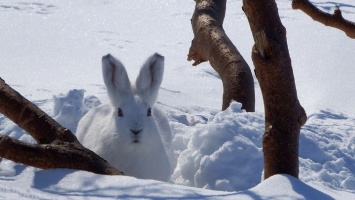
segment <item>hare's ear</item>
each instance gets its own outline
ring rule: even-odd
[[[155,102],[156,101],[159,89],[162,82],[164,70],[164,57],[156,53],[155,54],[148,58],[147,60],[142,67],[137,78],[136,82],[136,86],[137,94],[139,94],[146,102],[152,106]]]
[[[120,61],[115,58],[109,54],[107,55],[102,57],[102,67],[103,77],[107,90],[110,99],[114,107],[118,107],[121,101],[122,97],[133,94],[132,93],[132,91],[130,82],[125,68]]]

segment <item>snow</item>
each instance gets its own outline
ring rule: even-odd
[[[261,133],[263,130],[263,116],[259,113],[247,113],[241,111],[241,104],[237,103],[233,103],[225,112],[220,112],[215,115],[210,117],[206,123],[202,123],[190,128],[186,133],[175,135],[175,141],[184,135],[189,134],[190,140],[185,150],[181,152],[178,158],[178,165],[173,176],[174,182],[179,184],[225,191],[238,191],[247,189],[257,185],[260,181],[263,168],[263,159],[261,147]],[[248,177],[248,181],[240,178],[241,177]]]
[[[104,176],[81,171],[63,169],[43,170],[25,166],[5,159],[0,160],[0,199],[170,199],[178,198],[183,199],[355,199],[355,109],[353,105],[355,94],[353,87],[355,83],[353,66],[355,62],[355,42],[340,31],[315,22],[299,10],[292,10],[290,0],[277,1],[282,22],[287,30],[287,35],[299,99],[307,112],[308,120],[305,126],[301,129],[299,154],[300,168],[299,180],[286,175],[277,175],[263,181],[262,135],[264,124],[263,104],[259,86],[255,80],[256,96],[256,113],[246,113],[240,109],[240,104],[235,102],[224,112],[220,112],[222,92],[222,84],[216,72],[206,62],[195,68],[185,59],[193,37],[190,22],[195,2],[188,0],[149,1],[109,0],[62,0],[34,0],[20,1],[2,0],[0,4],[0,43],[1,47],[0,76],[11,86],[67,127],[75,131],[77,122],[88,110],[101,104],[109,103],[101,72],[101,57],[109,53],[117,57],[126,66],[129,77],[136,77],[142,63],[155,52],[165,55],[165,74],[158,98],[158,103],[166,112],[174,134],[173,143],[177,165],[169,183],[124,176]],[[227,8],[224,29],[253,70],[250,53],[253,42],[248,23],[242,9],[240,0],[229,0]],[[32,138],[0,114],[0,132],[23,141],[35,143]],[[352,0],[345,0],[338,3],[345,18],[355,21],[355,6]],[[335,2],[315,0],[316,5],[327,12],[332,12]]]

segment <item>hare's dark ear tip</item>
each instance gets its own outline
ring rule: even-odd
[[[152,56],[158,57],[156,58],[164,59],[164,56],[163,56],[158,53],[156,53]]]
[[[102,60],[108,59],[113,56],[110,55],[112,54],[108,54],[104,56],[103,55]]]

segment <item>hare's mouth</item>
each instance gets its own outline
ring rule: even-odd
[[[134,143],[139,143],[141,142],[137,139],[135,139],[131,142]]]
[[[140,143],[140,137],[136,136],[132,137],[132,143]]]

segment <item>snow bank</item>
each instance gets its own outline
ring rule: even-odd
[[[170,114],[173,128],[176,133],[174,139],[178,159],[178,163],[172,178],[173,183],[191,186],[226,191],[240,191],[257,185],[261,180],[263,165],[263,161],[261,145],[264,128],[264,118],[262,113],[248,113],[241,111],[239,103],[234,103],[224,112],[210,112],[203,115],[191,114]],[[355,162],[355,118],[329,110],[322,110],[309,116],[306,125],[301,129],[300,136],[299,158],[300,162],[300,179],[308,184],[324,185],[335,189],[354,192]]]
[[[100,105],[101,103],[97,97],[93,96],[88,96],[84,98],[84,94],[85,90],[81,89],[71,89],[67,94],[63,94],[55,95],[53,97],[54,104],[53,109],[53,118],[63,126],[69,129],[75,134],[78,123],[83,116],[91,109]]]
[[[186,149],[182,151],[178,158],[178,165],[173,176],[173,182],[180,184],[211,189],[229,191],[238,191],[248,189],[260,183],[263,164],[263,158],[261,150],[261,135],[263,128],[263,116],[259,113],[252,114],[241,111],[241,104],[233,102],[229,108],[224,112],[218,112],[215,116],[211,116],[205,124],[199,124],[186,130],[186,134],[189,134],[191,138]],[[179,135],[174,136],[179,138]]]
[[[315,182],[322,183],[332,188],[346,190],[355,192],[355,186],[354,182],[355,176],[355,118],[348,116],[344,114],[329,110],[320,110],[320,111],[309,116],[308,123],[301,129],[300,148],[300,179],[306,182]]]
[[[247,113],[241,109],[241,105],[234,101],[227,110],[222,112],[211,109],[194,108],[177,110],[165,106],[175,135],[173,142],[177,159],[177,166],[171,179],[171,183],[214,190],[230,191],[245,191],[238,194],[244,194],[254,190],[259,192],[265,190],[270,192],[262,195],[276,196],[277,193],[298,199],[313,197],[312,195],[317,195],[317,191],[301,182],[293,184],[286,194],[282,192],[286,179],[278,183],[274,190],[270,190],[270,186],[266,186],[269,180],[261,182],[263,166],[263,158],[261,146],[264,123],[264,117],[262,113]],[[300,140],[300,180],[315,187],[328,187],[337,190],[355,193],[354,182],[355,166],[355,131],[354,127],[355,118],[329,110],[322,110],[317,113],[310,115],[307,124],[301,129]],[[63,114],[63,108],[67,109],[65,113],[67,118],[79,117],[91,106],[97,105],[99,101],[95,96],[83,97],[83,90],[70,90],[67,95],[59,95],[54,97],[54,113]],[[19,164],[3,159],[0,166],[0,175],[5,181],[14,180],[19,176],[23,180],[22,172],[32,169]],[[5,134],[29,142],[33,142],[32,138],[16,126],[1,116],[0,124]],[[73,191],[73,195],[84,187],[75,183],[77,188],[65,188],[62,184],[55,183],[50,189],[61,195],[59,188],[66,192]],[[59,170],[40,170],[34,174],[50,174],[58,178],[59,174],[68,172]],[[48,181],[43,177],[39,183],[31,186],[40,190]],[[96,178],[92,184],[96,183],[98,187],[110,187],[108,183],[96,182],[102,178]],[[73,174],[85,172],[71,172],[61,177],[70,180],[74,180]],[[297,187],[307,189],[297,192]],[[80,181],[88,182],[80,178],[76,178]],[[109,191],[105,191],[105,195],[111,194]],[[117,180],[120,184],[123,179]],[[244,190],[257,186],[247,191]],[[114,180],[109,180],[114,184]]]
[[[5,199],[59,199],[88,199],[92,200],[97,199],[172,199],[235,199],[243,200],[266,199],[320,199],[324,200],[333,199],[332,197],[311,187],[297,179],[286,175],[276,175],[264,181],[255,187],[241,192],[222,192],[189,187],[170,184],[152,180],[142,180],[131,177],[119,176],[104,176],[82,171],[66,170],[39,170],[31,167],[17,166],[14,176],[1,176],[0,182],[9,184],[0,184],[0,198]],[[338,193],[336,191],[332,194],[343,199],[352,198],[349,194]],[[20,176],[21,179],[15,178]]]

